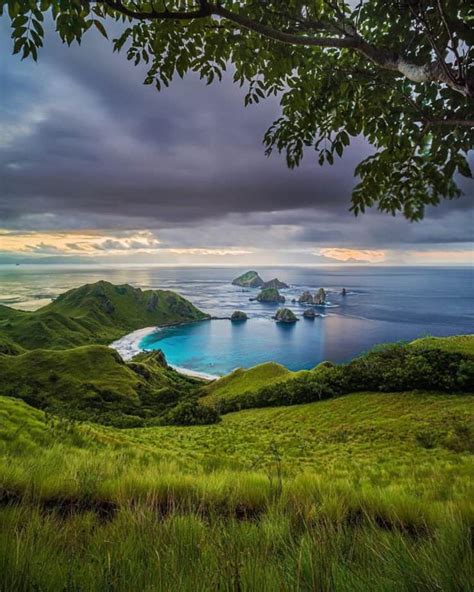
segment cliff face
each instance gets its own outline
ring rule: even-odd
[[[262,287],[264,284],[263,280],[256,271],[249,271],[236,278],[232,282],[231,284],[243,287],[252,288]]]

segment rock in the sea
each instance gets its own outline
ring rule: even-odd
[[[306,291],[302,293],[298,300],[300,304],[313,304],[314,302],[312,294],[308,291]]]
[[[309,319],[313,319],[318,316],[319,317],[320,315],[316,313],[314,309],[313,308],[309,308],[305,310],[303,314],[303,317]]]
[[[233,322],[237,322],[246,321],[248,318],[245,312],[241,311],[235,311],[231,316],[231,321]]]
[[[280,302],[281,303],[285,302],[285,297],[281,295],[277,289],[273,288],[267,288],[261,290],[256,299],[257,301],[261,302],[276,303]]]
[[[282,308],[277,311],[277,312],[273,318],[278,322],[287,323],[293,323],[299,320],[291,310],[287,308]]]
[[[314,297],[314,304],[319,305],[324,305],[326,302],[326,293],[324,289],[325,288],[320,288],[316,293]]]
[[[232,282],[232,284],[235,285],[248,288],[253,288],[262,287],[264,283],[263,279],[259,275],[256,271],[249,271],[236,278]]]
[[[274,288],[279,290],[280,289],[286,289],[290,286],[276,278],[275,278],[271,280],[266,282],[265,281],[261,288]]]
[[[346,296],[347,293],[346,288],[342,288],[341,294],[342,296]]]

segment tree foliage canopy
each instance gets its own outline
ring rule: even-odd
[[[373,146],[374,152],[354,170],[359,180],[353,192],[351,208],[356,214],[376,205],[383,212],[401,213],[411,220],[421,219],[426,205],[439,203],[441,199],[460,196],[455,175],[472,176],[466,157],[474,140],[474,9],[471,0],[233,0],[105,0],[94,2],[75,0],[0,0],[0,11],[11,17],[13,52],[36,60],[44,38],[44,15],[49,12],[64,43],[79,42],[92,26],[107,38],[107,24],[111,21],[122,23],[123,31],[113,42],[114,51],[123,51],[134,64],[146,63],[148,69],[144,83],[159,89],[192,70],[209,84],[221,79],[224,70],[232,68],[234,82],[247,87],[246,104],[256,103],[274,95],[280,98],[281,115],[269,128],[264,138],[267,155],[274,150],[285,153],[289,168],[297,167],[306,151],[314,150],[320,166],[342,156],[354,137],[363,136]]]

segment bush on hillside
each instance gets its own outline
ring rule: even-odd
[[[196,398],[186,400],[182,401],[169,411],[162,422],[167,425],[178,425],[182,426],[216,424],[221,420],[218,412],[214,408],[201,405]]]

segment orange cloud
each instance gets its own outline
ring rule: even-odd
[[[474,250],[458,250],[446,251],[436,250],[434,251],[412,251],[410,255],[414,258],[419,258],[422,262],[426,261],[438,263],[455,264],[474,264]]]
[[[33,254],[40,254],[91,255],[113,253],[126,253],[139,250],[153,252],[160,247],[160,242],[149,231],[137,231],[128,233],[125,237],[107,233],[101,235],[98,231],[66,232],[13,232],[0,229],[0,251]]]
[[[254,251],[243,248],[202,248],[198,247],[184,248],[177,248],[163,247],[161,243],[152,232],[144,230],[127,232],[126,236],[104,232],[101,236],[98,231],[92,232],[87,231],[79,232],[14,232],[0,229],[0,252],[8,252],[32,255],[74,255],[87,256],[128,255],[136,253],[145,254],[157,254],[155,253],[190,256],[217,256],[221,257],[251,255]]]
[[[324,248],[319,250],[316,254],[329,258],[344,262],[351,261],[356,261],[372,263],[378,263],[386,261],[386,252],[382,250],[363,250],[339,248]]]
[[[201,248],[167,248],[169,249],[164,249],[165,251],[173,254],[184,255],[200,255],[211,256],[218,255],[216,256],[239,255],[246,255],[251,254],[254,252],[249,250],[229,248],[229,249]]]

